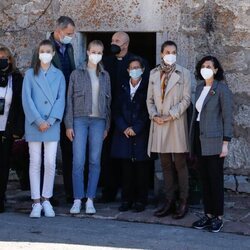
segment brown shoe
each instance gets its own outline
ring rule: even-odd
[[[154,216],[159,217],[163,217],[167,216],[173,212],[174,212],[175,207],[175,203],[172,201],[166,200],[164,204],[161,208],[156,211],[155,210]]]
[[[180,219],[182,218],[187,214],[188,210],[188,206],[186,200],[181,199],[179,202],[178,206],[175,213],[173,214],[172,218],[175,219]]]

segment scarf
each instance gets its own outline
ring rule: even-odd
[[[172,74],[176,67],[176,64],[170,65],[167,64],[167,66],[162,60],[161,66],[160,64],[160,68],[161,74],[160,72],[161,86],[161,95],[162,103],[163,103],[165,95],[166,87],[171,75],[172,75]]]

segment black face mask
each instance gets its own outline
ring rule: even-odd
[[[0,87],[6,87],[8,84],[8,76],[10,72],[11,68],[8,62],[8,59],[0,59]],[[7,69],[5,70],[2,69]]]
[[[0,70],[6,69],[9,65],[8,60],[9,59],[0,59]]]
[[[112,54],[118,54],[122,51],[121,50],[120,46],[119,46],[115,44],[111,44],[111,46],[110,50]]]

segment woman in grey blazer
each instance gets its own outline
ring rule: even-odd
[[[193,223],[193,227],[197,229],[207,228],[214,232],[219,232],[223,225],[222,219],[224,207],[224,178],[223,169],[224,159],[228,152],[228,144],[232,136],[232,94],[228,87],[224,82],[223,70],[218,60],[212,56],[206,56],[199,61],[196,67],[196,75],[198,79],[203,80],[200,85],[198,83],[196,90],[194,107],[190,130],[191,152],[195,154],[198,158],[201,180],[203,189],[204,217]]]

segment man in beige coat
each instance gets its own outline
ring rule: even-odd
[[[186,154],[188,151],[188,140],[187,109],[190,105],[191,95],[191,77],[189,71],[176,63],[177,45],[172,41],[167,41],[162,44],[161,51],[161,56],[162,60],[161,64],[151,71],[148,88],[147,103],[148,110],[151,120],[151,124],[148,147],[148,155],[152,152],[159,153],[164,176],[166,192],[166,199],[164,205],[153,214],[159,218],[166,216],[173,212],[173,218],[178,219],[183,218],[187,212],[188,184],[188,172],[186,164]],[[179,200],[177,208],[175,210],[175,203],[176,199],[175,195],[176,187],[178,187],[179,193]],[[176,172],[178,181],[176,181]]]

